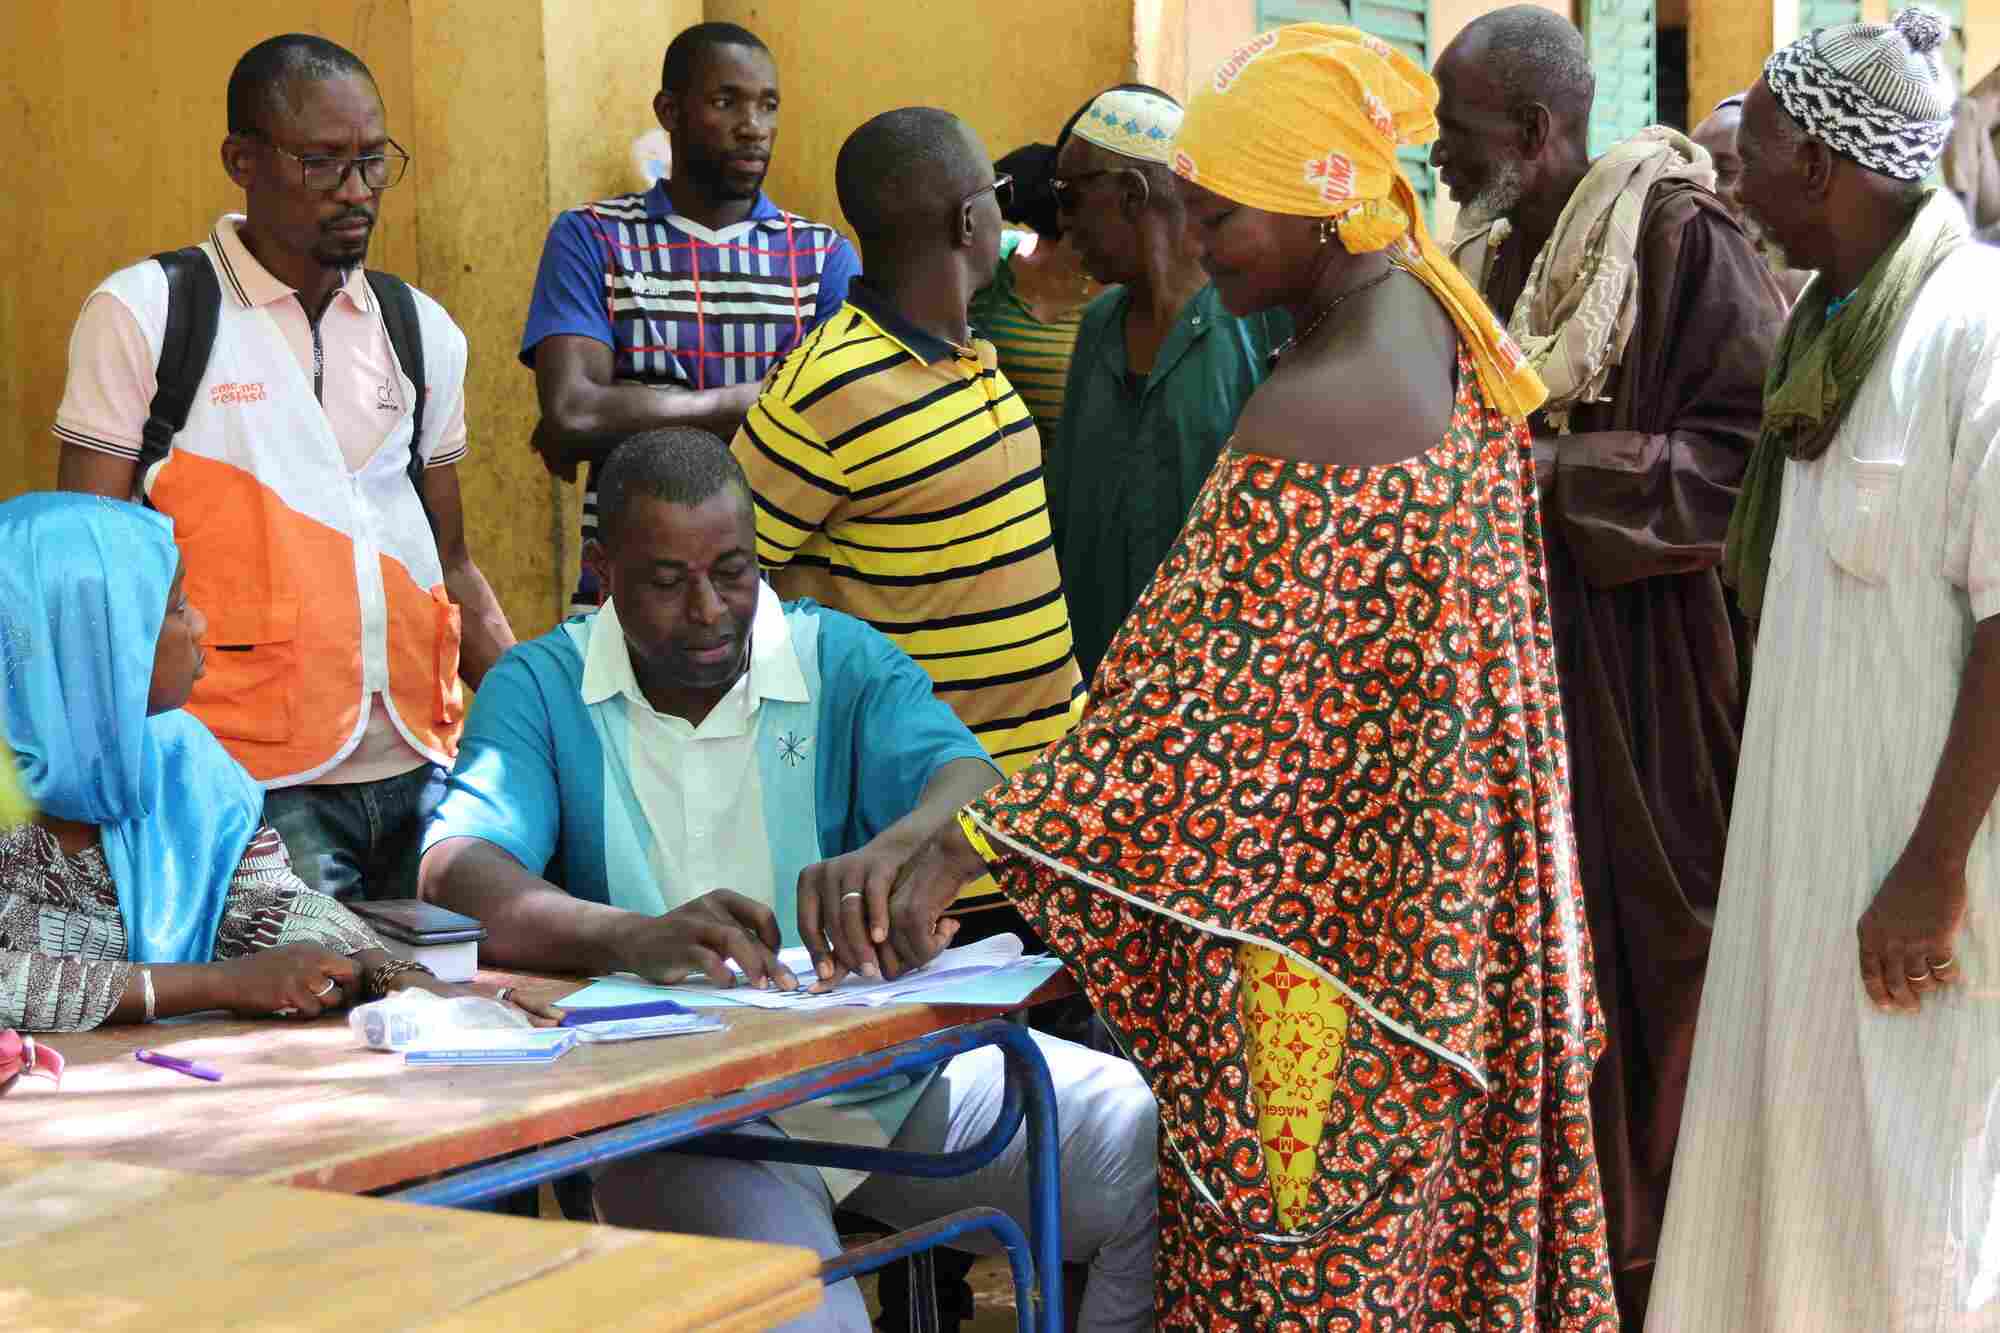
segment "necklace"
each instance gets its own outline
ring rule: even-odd
[[[1339,306],[1352,297],[1380,285],[1389,279],[1396,270],[1393,265],[1379,275],[1336,295],[1304,329],[1296,333],[1269,356],[1270,366],[1274,369],[1280,359],[1297,347],[1304,344]]]

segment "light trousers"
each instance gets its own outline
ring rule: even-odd
[[[1153,1269],[1157,1228],[1157,1110],[1150,1091],[1130,1064],[1059,1039],[1033,1034],[1055,1085],[1060,1145],[1062,1242],[1065,1261],[1090,1266],[1079,1322],[1082,1333],[1138,1333],[1153,1327]],[[611,1164],[597,1172],[596,1197],[600,1219],[615,1225],[796,1245],[832,1258],[842,1250],[832,1222],[833,1202],[818,1172],[810,1167],[660,1152]],[[1025,1127],[996,1159],[970,1175],[936,1180],[875,1173],[843,1201],[844,1207],[901,1230],[975,1205],[999,1208],[1027,1228],[1030,1172]],[[1004,1092],[1004,1057],[998,1048],[984,1047],[953,1058],[933,1081],[889,1146],[910,1153],[950,1153],[976,1144],[997,1120]],[[782,1333],[872,1333],[861,1292],[851,1279],[828,1288],[821,1309],[782,1326]],[[984,1253],[1001,1252],[988,1233],[974,1233],[953,1244]]]

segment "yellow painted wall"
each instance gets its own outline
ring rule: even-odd
[[[1721,99],[1747,89],[1760,77],[1763,63],[1774,48],[1776,35],[1796,27],[1797,2],[1774,4],[1772,0],[1689,0],[1689,37],[1688,68],[1690,116],[1703,115]]]
[[[544,227],[548,169],[541,6],[528,0],[409,0],[411,52],[421,53],[422,74],[408,103],[391,105],[392,123],[412,125],[413,177],[421,170],[416,265],[402,271],[443,304],[468,337],[467,407],[471,454],[460,470],[467,540],[519,634],[540,633],[558,618],[556,555],[551,539],[555,484],[525,445],[534,421],[533,385],[514,357],[540,248],[538,229]]]
[[[835,157],[846,137],[873,114],[902,105],[931,105],[954,111],[974,127],[994,157],[1030,141],[1051,142],[1072,111],[1101,89],[1134,76],[1133,5],[1127,0],[1013,0],[1005,4],[953,3],[922,5],[871,0],[708,0],[706,18],[740,23],[766,41],[778,61],[785,104],[767,189],[779,206],[845,227],[832,183]]]
[[[2000,0],[1967,0],[1965,27],[1966,67],[1966,84],[1971,87],[2000,66]]]

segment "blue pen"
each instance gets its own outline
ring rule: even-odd
[[[188,1076],[212,1082],[222,1082],[223,1075],[213,1067],[144,1049],[133,1052],[135,1060],[178,1072]]]
[[[673,1001],[664,999],[627,1005],[575,1008],[567,1009],[559,1025],[565,1027],[574,1027],[601,1022],[689,1013],[693,1011]]]

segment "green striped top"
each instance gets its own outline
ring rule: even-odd
[[[1037,319],[1017,293],[1010,261],[1026,233],[1011,231],[1003,233],[1000,258],[993,280],[974,295],[969,308],[970,322],[980,335],[995,344],[1002,373],[1018,392],[1035,420],[1045,453],[1056,439],[1070,363],[1084,307],[1080,305],[1071,316],[1052,324]]]

